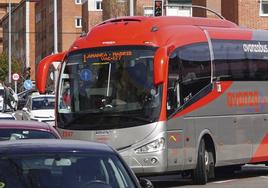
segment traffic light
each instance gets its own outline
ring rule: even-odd
[[[154,3],[154,16],[162,16],[163,14],[163,0],[155,0]]]

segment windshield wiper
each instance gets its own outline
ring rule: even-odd
[[[103,117],[115,117],[124,118],[136,120],[142,121],[146,123],[152,123],[153,121],[149,119],[144,118],[137,116],[128,115],[120,114],[103,114]]]

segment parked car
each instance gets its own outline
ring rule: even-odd
[[[16,120],[16,118],[14,114],[12,114],[4,113],[0,112],[0,120]],[[1,127],[1,123],[0,125]]]
[[[12,101],[11,103],[12,107],[16,110],[17,110],[18,101],[18,97],[17,95],[12,88],[9,87],[9,90],[11,94],[12,94],[15,101],[16,102]],[[4,92],[4,88],[2,84],[0,84],[0,109],[2,112],[3,106],[3,102],[4,102],[3,98]],[[7,110],[10,110],[8,104],[7,106]]]
[[[28,139],[60,139],[60,136],[56,130],[51,126],[45,123],[29,121],[19,121],[1,120],[0,123],[0,141],[7,140]]]
[[[55,110],[55,95],[41,95],[37,93],[34,93],[29,97],[27,102],[25,106],[22,110],[22,120],[32,120],[34,121],[45,122],[49,124],[54,126],[55,122],[55,114],[54,116]]]
[[[37,92],[36,89],[32,89],[30,90],[26,90],[21,92],[17,94],[18,98],[18,102],[17,109],[19,110],[23,110],[21,109],[25,106],[28,99],[28,98],[32,93]]]
[[[26,140],[9,142],[5,141],[0,143],[0,182],[7,187],[12,187],[20,188],[25,187],[44,188],[48,187],[67,188],[128,188],[153,187],[150,181],[145,179],[138,180],[130,168],[126,164],[117,152],[108,145],[83,141],[73,140],[47,140]]]

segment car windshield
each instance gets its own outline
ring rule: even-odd
[[[51,139],[56,138],[52,133],[45,131],[32,130],[22,129],[0,129],[0,141],[9,140],[27,139]]]
[[[161,86],[157,87],[153,84],[153,63],[156,47],[136,46],[122,46],[120,47],[112,47],[81,50],[69,55],[62,67],[60,86],[58,109],[58,126],[62,128],[77,129],[104,129],[105,127],[111,129],[118,128],[118,121],[124,121],[124,127],[138,126],[147,123],[151,123],[158,120],[161,106]],[[126,116],[132,116],[131,121],[126,121]],[[91,122],[90,126],[88,122]]]
[[[36,97],[38,98],[33,98],[32,101],[32,110],[50,109],[54,109],[55,107],[55,97]]]
[[[132,188],[136,187],[128,172],[117,156],[111,155],[92,155],[64,154],[50,154],[46,153],[42,155],[41,151],[38,155],[31,154],[27,155],[5,156],[0,157],[0,184],[2,187],[19,188],[87,188],[93,187],[110,188]]]

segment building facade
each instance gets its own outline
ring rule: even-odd
[[[221,0],[192,0],[192,4],[195,5],[204,6],[202,7],[207,7],[207,8],[212,10],[218,13],[219,14],[221,14]],[[192,12],[193,11],[192,15],[195,17],[205,17],[216,18],[218,17],[214,14],[210,12],[205,10],[206,9],[193,8]],[[229,9],[230,8],[230,4],[228,4]]]
[[[238,24],[240,26],[255,29],[268,29],[268,0],[221,0],[222,11],[222,15],[227,19]]]
[[[82,0],[83,6],[82,10],[83,24],[83,32],[87,32],[95,25],[105,20],[112,18],[121,17],[130,15],[130,9],[129,0]],[[191,0],[163,0],[163,15],[173,16],[177,15],[184,16],[191,16],[191,7],[183,7],[183,5],[187,5],[191,5]],[[135,16],[154,16],[154,0],[133,0],[134,5],[134,9],[133,11]],[[178,5],[182,5],[180,8]]]
[[[6,14],[8,11],[9,4],[7,0],[0,0],[0,20],[2,20],[2,19]],[[1,22],[0,24],[0,53],[4,52],[3,51],[3,28]],[[12,0],[11,2],[11,6],[13,7],[17,5],[21,0]]]
[[[60,52],[69,49],[70,45],[74,42],[75,39],[81,35],[82,29],[82,0],[57,0],[57,27],[58,31],[57,35],[58,41],[58,48],[56,51]],[[36,38],[36,63],[37,63],[46,56],[51,54],[55,52],[54,45],[54,0],[39,0],[36,4],[36,31],[37,35]]]
[[[268,29],[268,0],[192,0],[193,5],[199,5],[207,7],[216,11],[217,12],[222,14],[226,19],[231,21],[237,24],[242,27],[245,27],[255,29]],[[216,17],[209,13],[203,10],[193,10],[193,16],[208,17]]]
[[[82,27],[83,32],[88,32],[93,26],[98,24],[103,21],[103,15],[102,0],[85,0],[81,3],[83,3],[82,8],[82,25],[83,23]]]
[[[35,67],[35,3],[28,0],[22,0],[17,6],[12,9],[11,16],[11,51],[12,57],[19,61],[24,69],[28,67]],[[8,54],[9,30],[9,14],[7,14],[1,19],[1,23],[3,28],[3,50]],[[36,70],[32,69],[30,77],[33,78],[35,77],[35,71]]]

